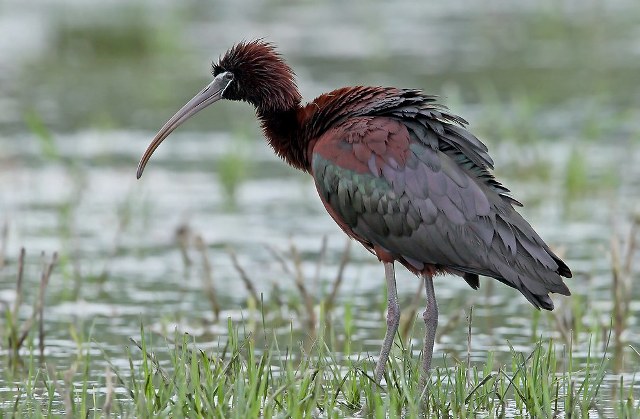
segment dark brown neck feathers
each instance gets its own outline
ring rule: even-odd
[[[265,136],[277,155],[284,159],[288,164],[296,168],[307,172],[311,171],[310,148],[326,130],[350,116],[366,114],[367,109],[377,102],[371,99],[381,99],[398,93],[397,89],[389,89],[359,86],[342,88],[320,96],[305,106],[301,106],[299,102],[299,95],[285,107],[278,106],[267,109],[263,106],[256,106],[256,113],[259,119]]]
[[[306,172],[310,172],[310,163],[308,157],[308,147],[311,139],[304,135],[304,131],[299,114],[302,109],[298,106],[285,110],[261,110],[259,107],[256,112],[265,136],[277,155],[283,159],[290,165]]]

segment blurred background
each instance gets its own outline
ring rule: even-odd
[[[558,315],[542,315],[543,328],[531,330],[530,316],[539,316],[517,292],[485,280],[477,293],[456,277],[444,277],[435,284],[445,325],[474,303],[475,341],[479,359],[488,348],[509,353],[504,341],[527,344],[534,334],[562,335],[561,324],[575,322],[609,327],[612,309],[612,260],[630,261],[628,298],[637,300],[640,290],[632,262],[639,257],[630,234],[640,195],[640,2],[632,0],[552,1],[285,1],[103,1],[5,0],[0,3],[0,215],[1,235],[0,300],[8,307],[16,301],[15,279],[20,248],[26,247],[23,317],[29,317],[40,279],[41,252],[60,254],[46,294],[47,355],[63,366],[75,347],[74,336],[96,334],[94,343],[116,363],[129,336],[138,334],[141,320],[157,331],[186,330],[207,342],[218,342],[227,330],[225,322],[216,322],[201,278],[213,284],[223,318],[246,318],[248,292],[230,256],[231,252],[266,300],[277,294],[292,308],[300,298],[285,266],[296,253],[311,296],[318,299],[328,293],[344,252],[345,237],[322,208],[310,178],[279,162],[263,140],[252,109],[247,104],[223,102],[203,112],[172,135],[155,154],[140,182],[135,180],[136,163],[150,140],[166,120],[210,80],[210,65],[235,42],[262,37],[274,43],[296,72],[304,99],[347,85],[387,85],[421,89],[441,96],[441,101],[470,122],[470,129],[487,144],[496,163],[496,174],[525,206],[521,211],[573,270],[572,299],[556,299]],[[376,259],[354,245],[338,298],[341,306],[353,307],[362,351],[376,351],[383,334],[384,298],[383,271]],[[466,327],[458,324],[441,337],[435,351],[466,351]],[[419,284],[409,273],[398,270],[398,286],[404,303],[412,299]],[[626,340],[639,342],[639,305],[628,304]],[[638,369],[638,359],[621,367],[630,374]],[[105,371],[99,355],[94,370]]]

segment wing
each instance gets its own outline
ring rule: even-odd
[[[568,295],[569,291],[559,275],[570,275],[569,269],[549,248],[512,206],[515,201],[506,194],[510,192],[496,181],[488,170],[492,163],[483,144],[464,129],[440,118],[422,116],[422,119],[392,116],[363,116],[351,118],[326,131],[314,146],[312,154],[312,171],[319,194],[329,213],[344,230],[377,254],[386,253],[415,272],[426,272],[434,268],[461,274],[473,286],[477,287],[477,274],[493,277],[521,291],[535,307],[550,309],[554,306],[547,293],[554,292]]]

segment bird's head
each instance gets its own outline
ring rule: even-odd
[[[284,110],[289,109],[299,104],[301,100],[295,81],[292,69],[288,66],[277,52],[272,44],[259,40],[236,44],[230,49],[217,62],[212,64],[212,73],[214,78],[227,73],[231,74],[232,80],[221,96],[226,99],[245,101],[250,103],[260,110]]]
[[[140,178],[145,166],[153,153],[164,139],[180,125],[198,112],[221,99],[245,101],[254,105],[259,113],[265,113],[290,110],[300,105],[301,97],[295,82],[294,73],[275,50],[272,44],[261,40],[238,43],[228,50],[217,62],[212,64],[212,70],[213,80],[180,109],[174,116],[170,118],[156,135],[141,158],[138,166],[137,177]]]

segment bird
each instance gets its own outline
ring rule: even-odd
[[[427,303],[423,315],[426,330],[422,355],[420,381],[425,387],[429,381],[438,316],[434,279],[442,274],[461,276],[472,289],[479,289],[480,276],[493,278],[519,291],[535,308],[549,310],[555,308],[549,293],[571,295],[563,279],[572,277],[571,271],[515,209],[522,205],[493,174],[494,163],[485,144],[467,130],[468,123],[439,102],[437,97],[416,89],[360,86],[338,88],[303,104],[294,73],[272,43],[258,39],[236,43],[210,67],[213,80],[170,118],[155,136],[142,156],[137,169],[138,180],[153,153],[170,133],[192,116],[221,99],[246,102],[253,106],[266,140],[278,156],[291,166],[311,175],[321,201],[329,215],[347,235],[360,243],[383,263],[387,290],[386,331],[374,371],[374,380],[381,384],[400,320],[395,274],[395,261],[424,281]]]

